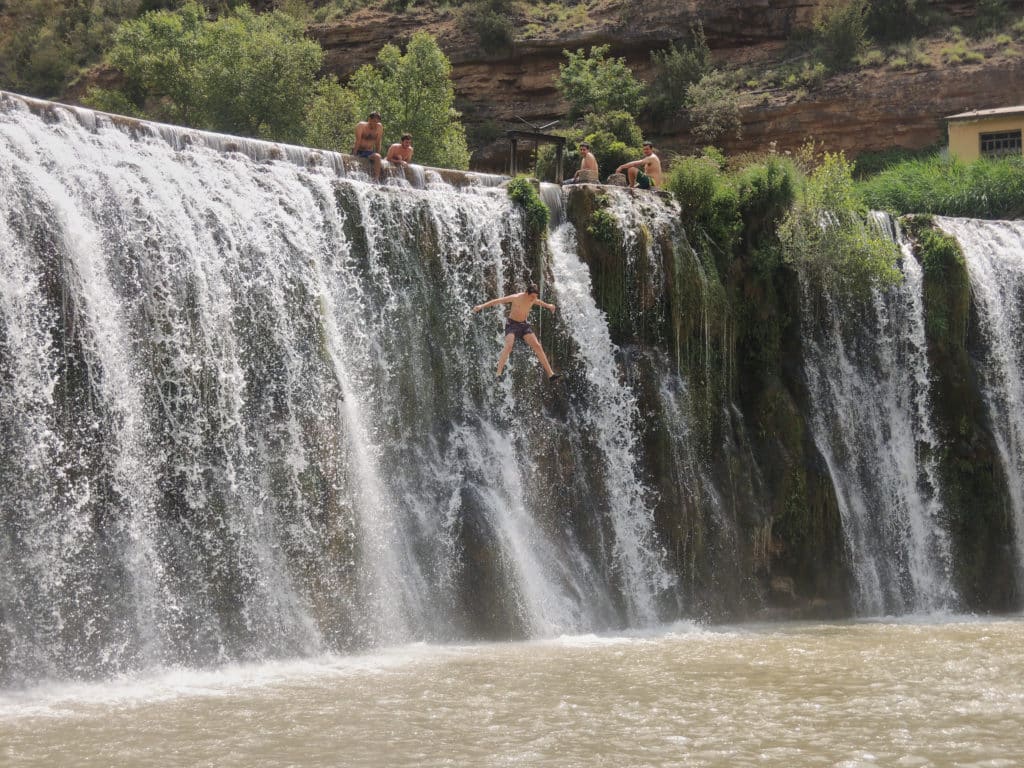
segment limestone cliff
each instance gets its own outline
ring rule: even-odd
[[[553,85],[564,50],[609,43],[615,56],[624,56],[640,78],[650,78],[650,51],[685,37],[694,24],[702,23],[714,58],[720,66],[770,65],[782,57],[793,32],[810,27],[819,0],[600,0],[586,4],[589,11],[555,31],[519,24],[512,51],[482,51],[476,38],[460,29],[454,10],[414,7],[401,14],[366,8],[339,22],[310,27],[310,34],[322,44],[327,54],[325,68],[343,78],[372,59],[385,43],[402,43],[422,28],[434,34],[451,60],[459,106],[468,126],[490,123],[511,127],[518,117],[536,123],[562,118],[568,109]],[[863,70],[832,78],[810,91],[763,90],[744,93],[742,140],[724,141],[727,151],[761,151],[773,142],[782,150],[798,147],[811,136],[832,150],[844,150],[850,155],[893,147],[922,148],[945,140],[943,116],[974,108],[1003,106],[1019,103],[1024,93],[1024,60],[993,57],[976,64],[942,65],[942,56],[932,56],[930,65],[901,69]],[[640,114],[640,123],[664,148],[685,151],[692,146],[685,121],[661,133]],[[475,167],[500,170],[505,156],[497,145],[474,156]],[[955,1],[935,3],[957,20],[968,22],[977,4]],[[1013,0],[1007,6],[1024,11],[1024,3]]]

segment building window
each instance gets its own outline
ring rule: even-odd
[[[1022,130],[1009,131],[980,134],[980,151],[983,156],[997,157],[1022,154]]]

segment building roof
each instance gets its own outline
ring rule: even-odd
[[[989,117],[1013,115],[1018,114],[1024,114],[1024,105],[1017,106],[969,111],[944,117],[946,121],[961,120],[971,120]]]

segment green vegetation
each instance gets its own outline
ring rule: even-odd
[[[117,27],[123,21],[135,18],[140,12],[173,4],[150,0],[16,0],[12,2],[0,2],[0,84],[15,91],[47,98],[57,97],[87,67],[97,61],[108,46]]]
[[[937,341],[953,341],[954,345],[962,346],[966,340],[968,306],[967,301],[969,288],[966,276],[966,267],[962,251],[956,239],[935,228],[932,215],[908,217],[904,222],[905,227],[914,242],[915,253],[921,264],[930,289],[943,286],[941,301],[928,301],[928,311],[925,318],[929,337]],[[954,300],[957,294],[961,294],[964,300]],[[953,322],[955,316],[960,322]]]
[[[610,50],[609,45],[591,47],[589,55],[579,48],[576,52],[562,51],[568,62],[559,65],[559,74],[556,80],[556,87],[570,105],[570,118],[574,119],[590,113],[597,114],[620,110],[636,114],[644,104],[644,87],[635,77],[623,58],[606,58]]]
[[[376,64],[362,66],[352,77],[348,86],[356,94],[364,115],[375,109],[382,113],[385,128],[384,147],[398,139],[402,133],[409,132],[414,136],[416,161],[428,165],[456,168],[467,168],[469,159],[464,129],[454,108],[454,88],[450,79],[451,65],[433,37],[425,32],[417,32],[412,37],[404,54],[395,45],[387,45],[379,52]]]
[[[712,144],[727,134],[739,139],[742,133],[742,125],[739,106],[739,94],[731,87],[720,73],[714,72],[704,76],[699,82],[690,85],[687,89],[687,102],[692,134],[696,142],[704,144]]]
[[[861,183],[858,192],[869,207],[903,214],[924,212],[942,215],[982,218],[1024,218],[1024,158],[980,159],[972,163],[964,163],[955,159],[935,156],[929,158],[902,162]]]
[[[366,117],[366,113],[362,111],[358,97],[350,90],[343,87],[334,75],[320,79],[315,85],[312,97],[307,110],[304,143],[309,146],[345,153],[350,152],[353,145],[355,124]]]
[[[779,236],[785,250],[785,258],[799,267],[819,286],[838,295],[865,295],[870,288],[899,282],[900,274],[895,265],[899,251],[894,242],[864,219],[866,212],[858,196],[852,176],[852,167],[842,154],[825,153],[823,162],[806,181],[795,204],[779,227]]]
[[[478,38],[481,50],[490,53],[499,54],[508,52],[513,47],[514,22],[512,16],[512,0],[473,0],[463,5],[458,15],[459,25],[465,32],[475,34]]]
[[[655,71],[655,75],[648,88],[648,105],[653,115],[657,118],[664,119],[673,117],[687,102],[687,91],[690,86],[701,81],[712,69],[711,54],[702,25],[691,29],[691,40],[679,48],[673,43],[663,50],[652,51],[651,58]]]
[[[390,44],[380,50],[375,64],[360,68],[344,88],[334,76],[317,79],[324,53],[316,42],[306,37],[303,24],[295,18],[296,10],[257,14],[245,6],[209,21],[206,9],[193,1],[176,11],[158,10],[123,24],[117,31],[107,59],[124,74],[124,87],[119,91],[89,90],[84,101],[95,108],[223,132],[309,145],[344,152],[351,151],[354,124],[375,109],[384,115],[384,147],[407,131],[414,135],[418,163],[464,169],[469,163],[464,131],[455,111],[451,66],[432,36],[424,32],[414,34],[404,52]]]
[[[817,41],[817,55],[832,71],[841,71],[851,68],[857,56],[865,45],[867,33],[866,14],[869,0],[824,0],[816,12],[814,24]]]
[[[541,199],[536,188],[530,179],[525,176],[519,176],[508,182],[506,189],[510,199],[523,209],[526,219],[527,229],[530,236],[534,238],[543,236],[547,229],[550,213],[547,207]]]
[[[124,95],[134,112],[154,118],[211,130],[292,142],[303,140],[306,107],[314,94],[315,78],[324,58],[319,45],[305,37],[302,25],[284,13],[257,14],[244,6],[211,22],[206,19],[206,9],[191,1],[176,12],[155,11],[120,26],[113,43],[108,60],[125,74]],[[94,106],[109,106],[116,97],[94,89],[85,101]]]

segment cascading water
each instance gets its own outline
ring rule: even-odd
[[[655,538],[649,490],[639,481],[636,463],[636,421],[638,417],[636,398],[622,379],[616,348],[609,335],[606,320],[593,298],[589,270],[579,259],[572,226],[564,223],[551,236],[552,269],[560,310],[576,344],[588,393],[588,407],[578,416],[593,432],[603,457],[603,481],[612,524],[614,557],[624,585],[630,585],[627,598],[633,620],[651,624],[657,617],[657,596],[671,586],[672,579],[663,567]]]
[[[591,439],[558,414],[565,397],[537,378],[531,355],[513,355],[510,380],[495,385],[492,369],[502,335],[496,312],[473,317],[468,308],[523,281],[534,267],[524,261],[522,221],[502,189],[450,186],[428,170],[421,189],[338,178],[344,164],[321,153],[280,157],[257,143],[252,155],[217,151],[218,140],[161,127],[120,126],[90,112],[47,107],[39,117],[17,98],[5,97],[0,117],[0,262],[0,429],[5,437],[0,452],[0,680],[102,675],[134,667],[290,655],[417,639],[548,634],[654,621],[653,593],[666,585],[634,478],[606,490],[614,499],[578,525],[616,531],[611,553],[582,540],[548,490],[567,474],[585,481],[591,468],[632,472],[629,429]],[[534,456],[544,437],[553,444],[585,446],[596,455]]]
[[[759,477],[758,452],[732,396],[735,360],[725,288],[688,247],[677,210],[653,194],[540,187],[554,220],[546,248],[534,251],[520,212],[494,178],[421,168],[371,184],[357,162],[338,155],[114,118],[0,94],[0,686],[53,677],[105,677],[125,670],[304,655],[420,640],[532,637],[639,626],[698,612],[738,615],[737,606],[759,607],[768,555],[751,554],[768,530],[772,479]],[[826,296],[826,323],[804,337],[816,440],[835,480],[865,614],[956,606],[934,468],[919,268],[905,255],[905,283],[854,314]],[[530,318],[564,381],[553,386],[521,344],[503,381],[493,379],[505,312],[471,313],[471,306],[521,287],[533,277],[559,312]],[[1020,371],[994,359],[986,376],[1012,477],[1020,479]],[[1019,325],[993,328],[992,350],[1019,347]],[[606,211],[595,230],[574,232],[591,204]]]
[[[987,221],[936,217],[936,225],[958,240],[964,253],[974,306],[984,349],[976,362],[995,440],[1007,479],[1014,526],[1018,568],[1018,584],[1024,590],[1024,221]]]
[[[811,422],[815,441],[827,464],[836,490],[849,554],[857,584],[858,611],[866,615],[952,609],[958,598],[951,584],[951,558],[948,536],[943,527],[933,452],[936,442],[931,422],[929,373],[926,354],[921,269],[905,242],[901,242],[903,283],[884,292],[875,290],[865,305],[844,304],[831,295],[814,296],[818,289],[802,278],[805,307],[821,306],[820,326],[804,331],[805,368],[812,405]]]

